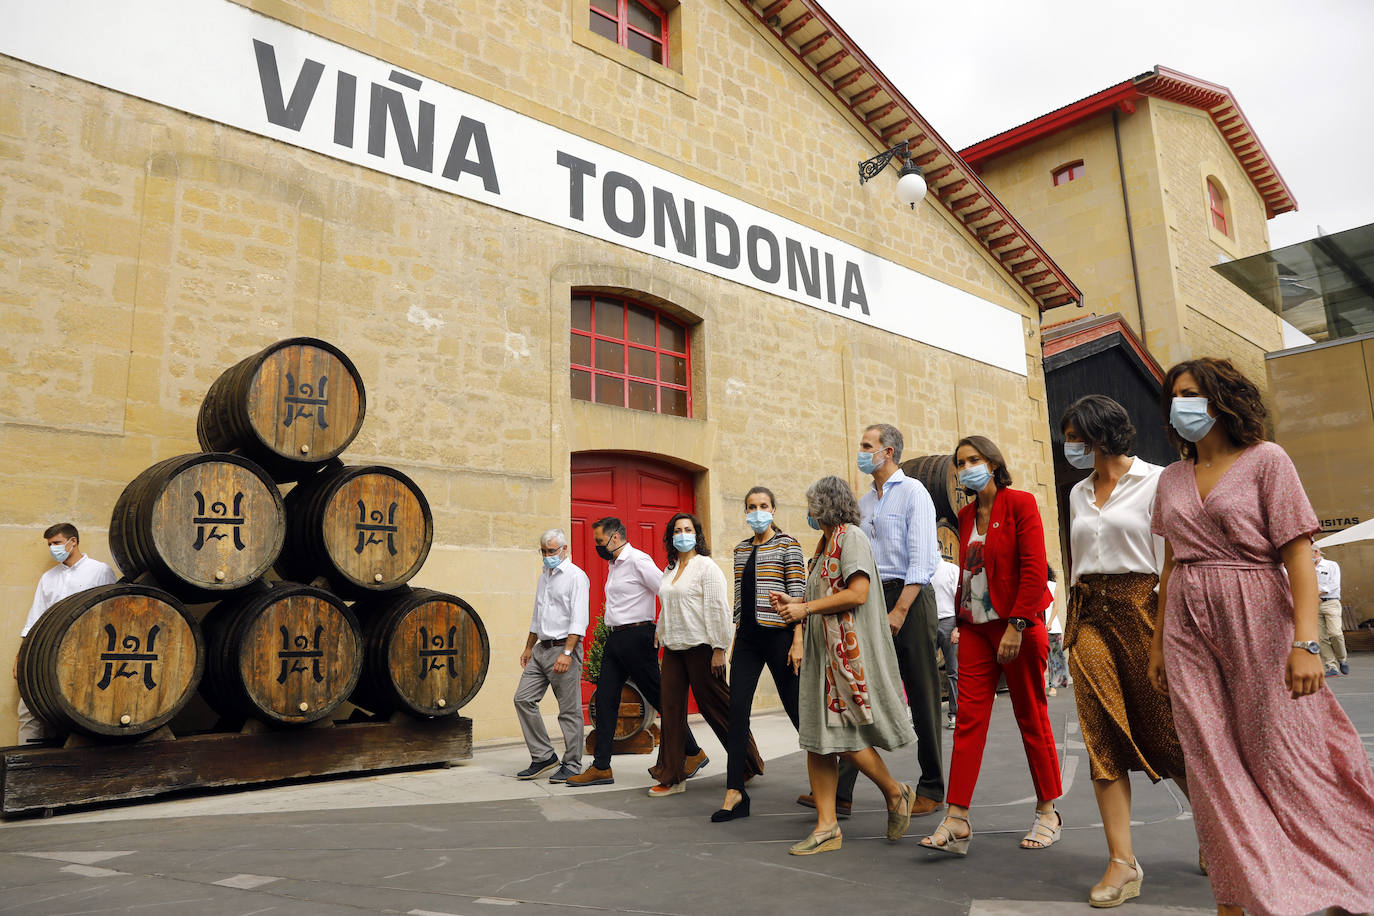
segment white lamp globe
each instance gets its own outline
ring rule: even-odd
[[[899,174],[897,185],[897,197],[903,203],[909,204],[914,208],[915,204],[924,198],[927,192],[927,186],[920,169],[908,161],[903,167]]]

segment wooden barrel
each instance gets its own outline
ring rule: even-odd
[[[110,550],[122,573],[131,578],[150,571],[161,586],[187,600],[201,600],[244,587],[262,576],[276,561],[284,543],[286,516],[281,492],[261,468],[241,456],[219,453],[195,453],[167,459],[145,470],[126,487],[114,506],[109,535]]]
[[[929,492],[934,504],[937,518],[957,525],[957,511],[972,500],[959,485],[951,455],[930,455],[910,458],[902,462],[900,466],[906,476],[919,480]]]
[[[416,484],[399,471],[381,466],[338,466],[327,468],[302,482],[287,495],[287,540],[277,567],[284,578],[306,582],[323,574],[335,590],[352,598],[398,589],[418,573],[430,550],[434,528],[429,504]]]
[[[148,733],[170,720],[193,697],[204,666],[205,649],[200,626],[173,594],[143,584],[118,583],[83,590],[55,604],[37,621],[21,644],[16,667],[20,694],[33,713],[60,731],[75,731],[98,736],[134,736]]]
[[[957,524],[952,524],[941,522],[937,527],[937,540],[942,557],[947,561],[956,565],[960,564],[960,542]]]
[[[205,618],[207,658],[202,694],[219,713],[227,718],[249,717],[280,724],[305,724],[323,718],[347,699],[357,684],[361,669],[362,645],[357,618],[342,600],[325,590],[295,583],[281,583],[221,602]]]
[[[302,337],[279,341],[226,370],[211,386],[202,403],[197,422],[198,440],[207,451],[237,451],[260,463],[278,481],[297,480],[314,472],[322,463],[341,454],[359,433],[366,413],[365,387],[356,368],[343,352],[325,341]]]
[[[622,689],[614,737],[615,742],[632,738],[649,729],[653,722],[655,711],[639,689],[632,681],[627,681]],[[596,704],[594,695],[588,704],[588,715],[591,722],[596,723]]]
[[[484,682],[490,659],[490,643],[484,624],[470,605],[459,597],[427,589],[408,589],[403,593],[360,602],[355,608],[364,622],[364,672],[352,699],[354,703],[378,715],[399,710],[420,716],[433,717],[453,715],[476,695]]]

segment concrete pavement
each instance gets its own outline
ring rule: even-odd
[[[883,803],[874,788],[861,779],[854,817],[844,822],[844,849],[811,858],[788,857],[786,848],[810,831],[813,815],[793,802],[806,785],[805,764],[788,721],[779,714],[758,716],[756,736],[768,762],[767,773],[750,784],[754,816],[720,826],[707,820],[723,796],[724,755],[705,727],[699,730],[712,761],[682,796],[648,799],[650,756],[615,758],[616,785],[581,790],[508,777],[527,762],[523,745],[480,746],[473,761],[459,767],[211,795],[6,822],[0,828],[0,913],[49,914],[107,913],[294,914],[388,913],[454,916],[622,912],[668,914],[829,914],[907,912],[1017,916],[1087,912],[1086,891],[1101,876],[1106,855],[1069,689],[1049,701],[1056,734],[1063,743],[1065,840],[1047,851],[1021,851],[1016,844],[1030,822],[1034,797],[1009,702],[999,698],[973,815],[975,838],[967,860],[930,855],[916,844],[939,817],[918,818],[901,843],[885,843]],[[1208,882],[1196,870],[1196,848],[1189,811],[1176,787],[1135,780],[1136,852],[1146,871],[1143,897],[1127,905],[1133,915],[1213,910]],[[1370,748],[1374,744],[1374,656],[1355,656],[1352,676],[1331,682]],[[915,755],[909,749],[886,756],[897,778],[915,781]]]

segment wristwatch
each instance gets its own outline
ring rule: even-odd
[[[566,648],[562,652],[563,656],[571,657],[574,651]]]
[[[1302,649],[1314,655],[1320,655],[1320,644],[1316,641],[1294,641],[1291,646],[1296,649]]]
[[[1008,623],[1019,632],[1024,631],[1030,624],[1030,620],[1023,618],[1010,618]]]

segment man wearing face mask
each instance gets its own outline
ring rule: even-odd
[[[533,779],[558,766],[548,782],[564,782],[581,771],[583,736],[580,681],[583,654],[580,642],[588,624],[589,577],[569,559],[567,534],[557,527],[544,532],[540,539],[541,567],[530,631],[519,661],[523,672],[513,700],[530,755],[531,765],[517,774],[520,779]],[[565,745],[560,767],[545,726],[539,703],[551,685],[559,706],[559,723]]]
[[[21,639],[26,638],[34,625],[47,610],[66,597],[92,587],[115,583],[116,577],[110,566],[84,554],[80,548],[78,530],[68,522],[50,526],[43,535],[51,555],[58,565],[44,572],[39,581],[31,608],[21,633]],[[36,719],[21,698],[18,702],[18,744],[40,741],[52,735],[42,720]],[[17,657],[14,672],[17,680]]]
[[[859,499],[862,527],[872,542],[885,600],[899,668],[918,741],[917,756],[921,772],[910,814],[915,817],[937,811],[945,795],[941,734],[940,689],[937,657],[938,611],[933,588],[928,587],[941,562],[934,505],[926,488],[917,480],[907,477],[899,467],[904,443],[901,432],[890,424],[873,424],[863,432],[857,457],[859,471],[873,476],[873,485]],[[852,810],[852,795],[858,772],[851,764],[840,762],[836,812],[846,814]],[[797,800],[807,807],[811,796],[803,796]]]
[[[594,522],[592,529],[598,555],[608,563],[603,620],[610,631],[603,645],[601,667],[596,690],[596,744],[593,764],[582,773],[568,777],[566,784],[574,787],[615,783],[610,761],[621,692],[627,680],[633,680],[653,708],[661,709],[661,684],[655,633],[657,595],[664,575],[649,555],[628,543],[626,528],[619,518],[607,517]],[[689,729],[686,734],[684,772],[688,779],[709,761]]]

